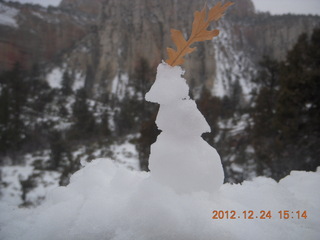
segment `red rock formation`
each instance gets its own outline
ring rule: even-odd
[[[48,9],[33,5],[27,5],[12,3],[2,3],[11,8],[16,9],[18,13],[15,17],[18,26],[17,27],[0,24],[0,71],[7,70],[11,68],[16,62],[20,62],[21,65],[28,69],[36,63],[40,63],[52,61],[59,55],[71,48],[74,44],[85,36],[90,32],[90,27],[96,19],[89,18],[77,13],[73,14],[56,8],[49,7]]]

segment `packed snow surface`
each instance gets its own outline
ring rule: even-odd
[[[36,209],[20,209],[2,204],[0,219],[0,238],[4,240],[63,240],[79,240],[83,239],[100,240],[105,239],[120,240],[137,239],[141,240],[160,239],[172,240],[181,239],[189,240],[200,239],[258,239],[262,240],[277,239],[303,239],[316,240],[320,237],[319,220],[320,211],[319,206],[320,172],[302,172],[294,171],[278,183],[271,179],[261,177],[245,182],[241,185],[224,184],[219,191],[214,194],[203,192],[195,192],[191,194],[178,194],[170,188],[155,181],[152,176],[145,172],[132,171],[122,165],[118,166],[108,159],[96,159],[74,174],[71,178],[71,183],[65,187],[58,187],[50,192],[46,202]],[[214,210],[236,211],[237,219],[212,219]],[[271,211],[272,215],[271,219],[244,219],[243,211],[254,211],[254,216],[260,216],[260,211]],[[293,218],[281,220],[278,211],[287,209]],[[307,211],[307,219],[302,218],[298,219],[296,211]]]

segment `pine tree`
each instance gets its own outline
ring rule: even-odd
[[[29,87],[26,83],[26,78],[23,77],[23,72],[17,63],[13,69],[13,70],[4,73],[0,78],[0,90],[1,88],[0,97],[0,150],[1,154],[6,154],[11,151],[18,151],[22,145],[26,138],[26,127],[24,123],[23,117],[23,113],[24,107],[27,101],[28,91]]]
[[[50,157],[51,169],[57,170],[61,165],[61,163],[63,159],[63,154],[65,151],[65,143],[62,137],[62,136],[61,132],[57,131],[53,131],[50,135],[50,151],[51,149]]]
[[[28,85],[29,85],[28,107],[39,114],[43,114],[44,111],[47,104],[52,101],[53,97],[53,92],[51,88],[49,86],[46,80],[41,77],[41,73],[38,65],[35,65],[32,70],[27,76]]]
[[[256,103],[252,114],[254,122],[252,130],[252,142],[255,149],[257,163],[257,171],[259,175],[263,175],[266,170],[274,172],[277,165],[278,159],[276,158],[277,130],[274,123],[275,117],[275,106],[277,99],[278,93],[279,79],[280,63],[269,58],[265,57],[260,63],[261,69],[255,81],[260,87],[259,92],[256,99]]]
[[[262,86],[256,100],[256,104],[253,114],[254,123],[252,141],[255,148],[256,156],[260,170],[259,174],[263,174],[262,170],[268,168],[271,172],[272,177],[279,179],[286,175],[293,169],[300,170],[313,170],[320,165],[320,152],[319,148],[320,140],[320,99],[319,95],[320,87],[320,29],[315,29],[311,37],[305,34],[300,36],[297,43],[288,54],[286,59],[283,63],[278,63],[267,59],[264,63],[264,69],[260,74],[258,80]]]
[[[313,170],[320,165],[320,151],[319,147],[320,141],[320,96],[319,98],[320,87],[320,29],[315,29],[311,37],[305,34],[301,35],[293,49],[289,52],[280,77],[279,97],[276,106],[276,116],[275,123],[279,132],[279,140],[283,146],[283,150],[280,157],[286,160],[285,165],[292,169],[298,169]]]
[[[111,131],[109,125],[109,116],[108,112],[105,112],[101,117],[101,121],[99,129],[99,134],[103,137],[107,137],[111,135]]]
[[[78,138],[89,138],[93,136],[95,129],[95,120],[92,114],[89,109],[89,107],[87,101],[87,97],[86,90],[83,88],[77,91],[76,96],[75,103],[74,103],[72,108],[73,112],[74,124],[72,129],[72,133],[73,137]]]
[[[73,93],[73,91],[71,87],[71,78],[68,72],[66,70],[63,74],[61,85],[62,85],[61,87],[61,91],[63,95],[67,96]]]

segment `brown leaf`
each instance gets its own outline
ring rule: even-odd
[[[177,47],[177,51],[171,48],[167,48],[169,59],[173,59],[176,58],[176,65],[180,65],[184,63],[184,61],[183,56],[194,51],[197,48],[191,48],[189,47],[187,42],[183,36],[183,35],[180,30],[171,29],[171,36],[173,41]]]
[[[233,5],[235,3],[229,2],[223,5],[219,1],[215,6],[210,9],[207,17],[207,5],[200,11],[195,11],[194,16],[194,20],[192,26],[192,32],[188,42],[184,37],[180,30],[171,29],[171,37],[173,41],[176,46],[177,50],[171,48],[167,48],[168,55],[169,57],[166,61],[169,65],[174,66],[180,65],[184,63],[184,56],[189,53],[193,52],[197,48],[191,48],[190,45],[196,42],[210,40],[215,36],[219,35],[219,30],[215,29],[216,30],[207,30],[211,21],[216,21],[221,18],[229,6]]]

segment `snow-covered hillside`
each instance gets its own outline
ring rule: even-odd
[[[215,51],[216,67],[216,71],[213,86],[211,90],[213,95],[220,97],[233,95],[232,94],[233,89],[236,84],[240,85],[244,100],[245,101],[249,101],[251,97],[251,93],[255,86],[252,81],[256,74],[257,65],[250,58],[249,53],[245,52],[244,50],[236,49],[234,41],[234,37],[232,31],[232,26],[229,22],[224,23],[219,27],[224,30],[221,31],[218,38],[214,40],[213,44]]]
[[[61,171],[49,169],[50,163],[50,150],[45,150],[27,154],[23,158],[24,164],[1,166],[0,171],[1,181],[0,202],[15,206],[34,207],[40,205],[45,201],[47,193],[61,184]],[[126,142],[113,144],[102,148],[96,148],[92,153],[90,150],[90,146],[82,146],[72,152],[73,158],[80,163],[84,163],[93,159],[108,156],[115,164],[123,166],[129,169],[137,171],[140,169],[137,150],[133,144],[127,141]]]
[[[0,4],[0,25],[3,25],[15,28],[19,27],[18,26],[18,25],[16,17],[19,12],[20,11],[16,9],[8,6],[1,3]]]

